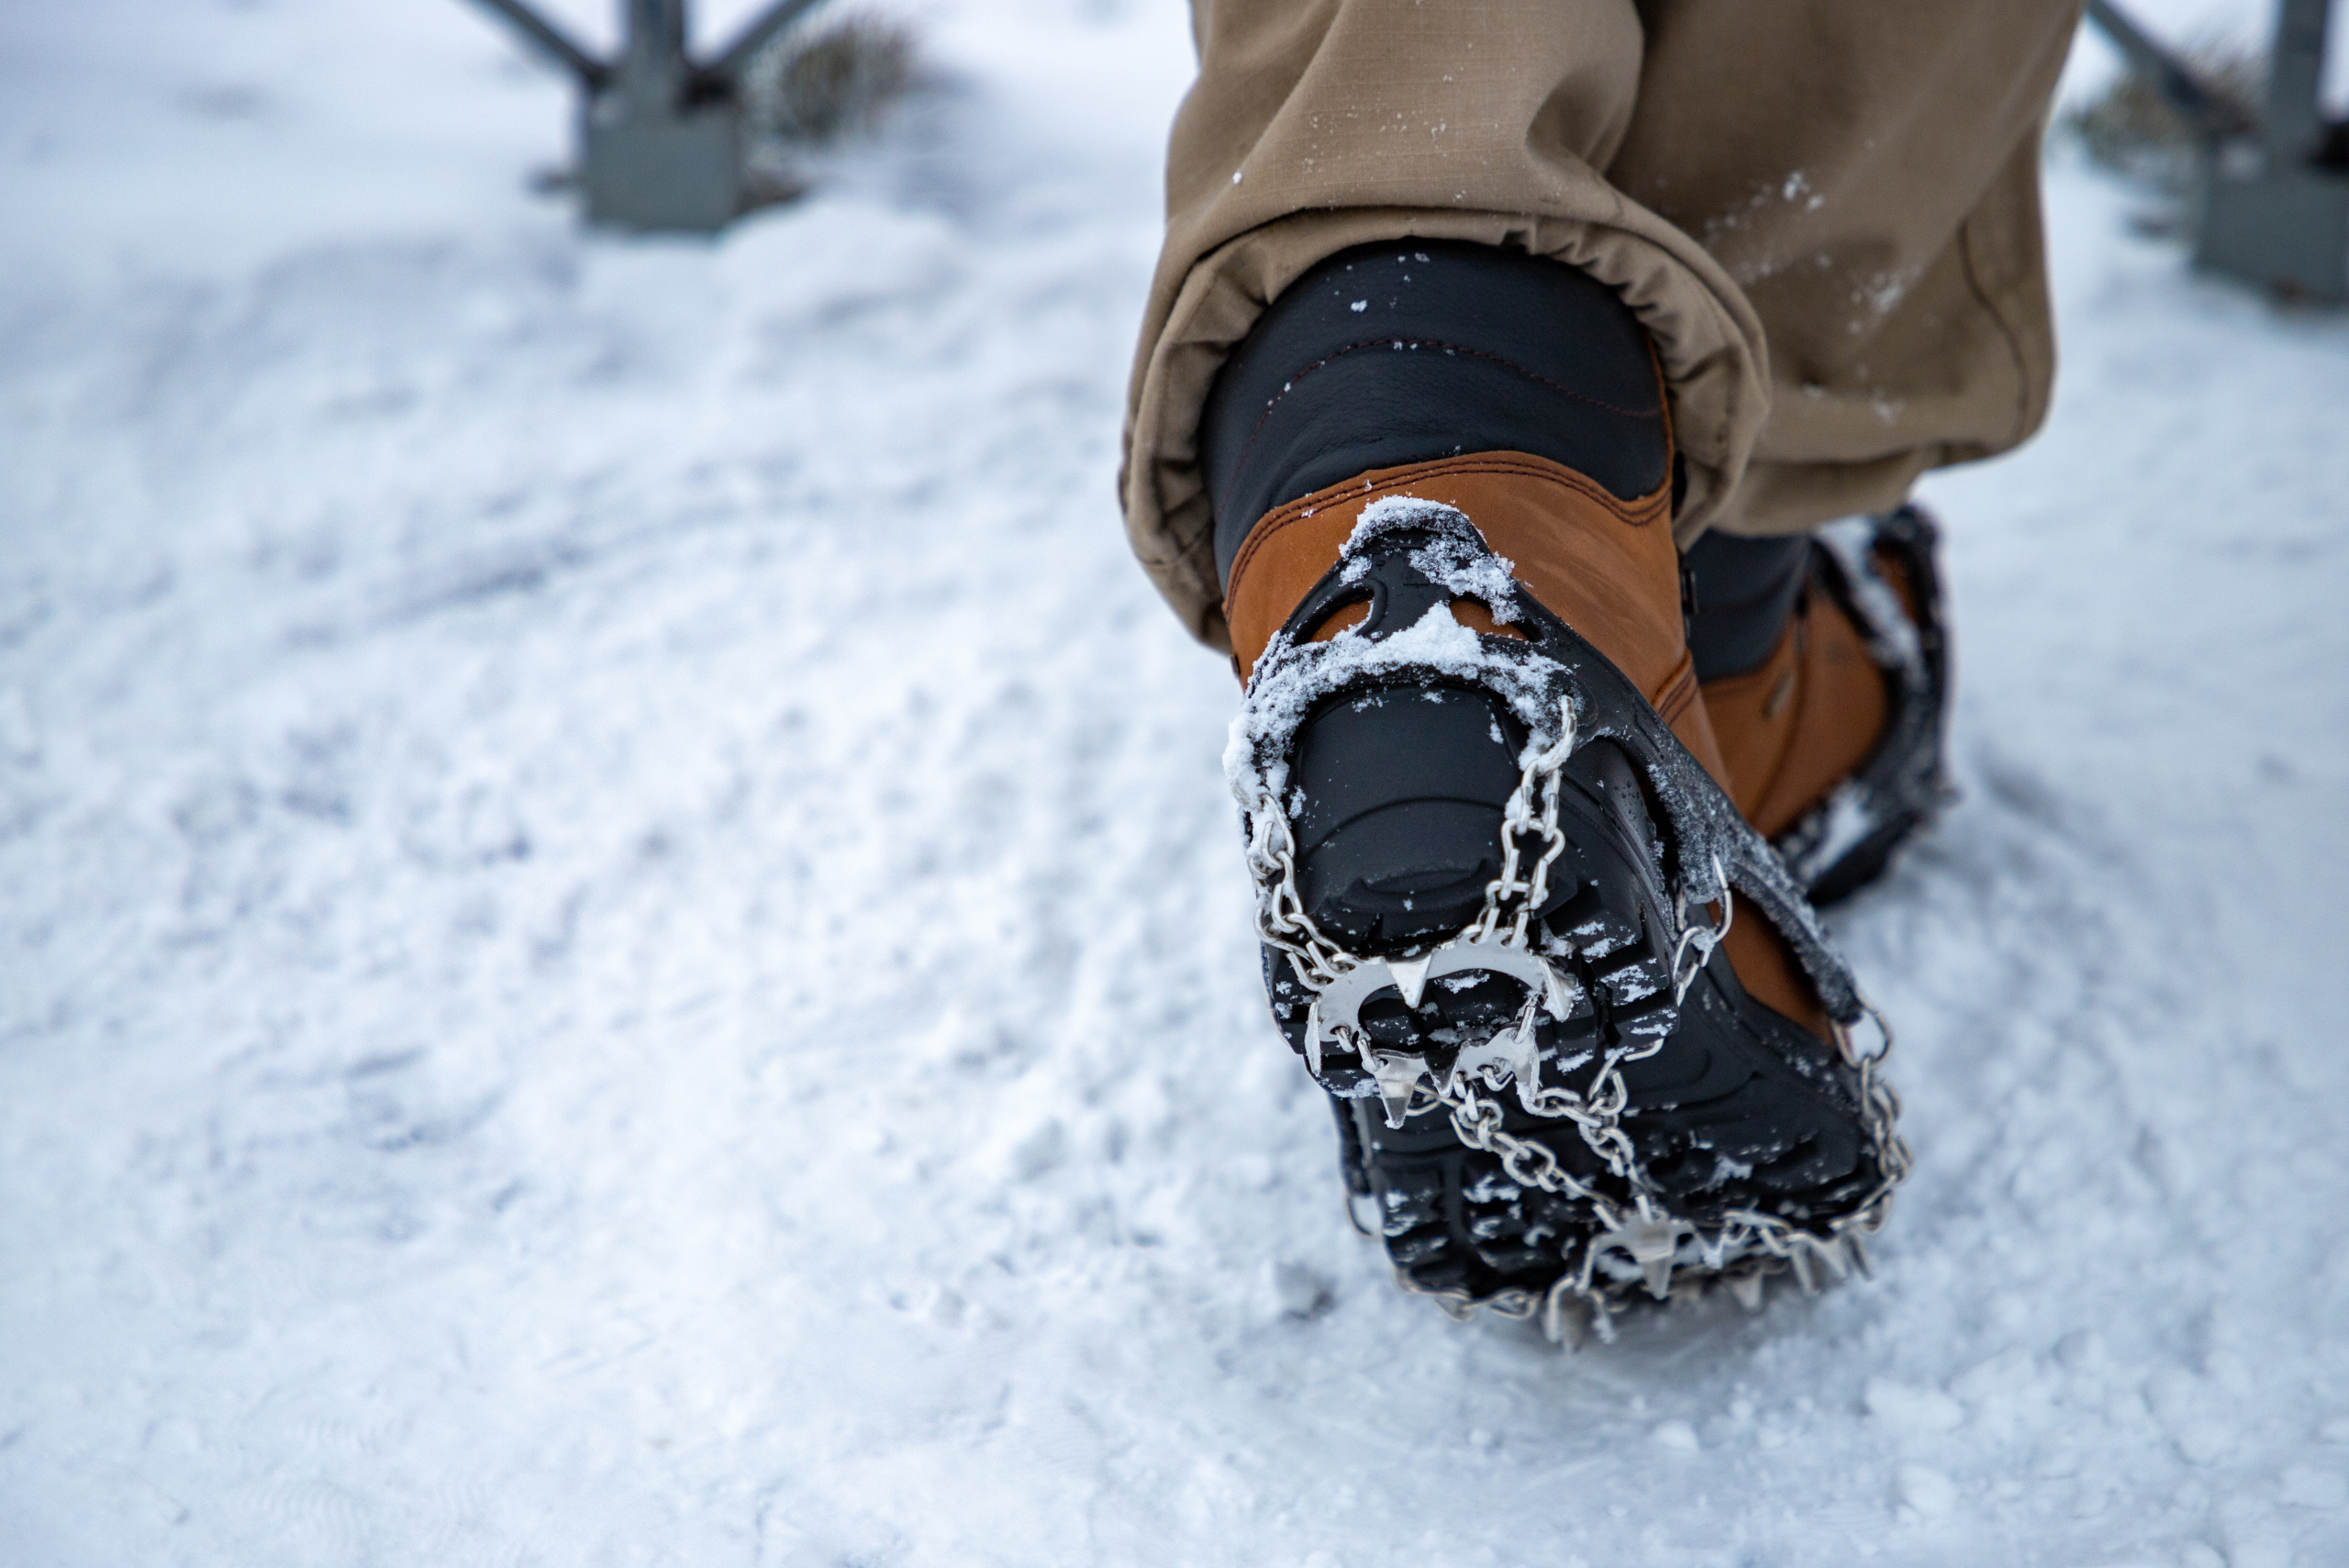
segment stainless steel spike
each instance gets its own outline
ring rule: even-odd
[[[1842,1239],[1838,1236],[1831,1236],[1823,1240],[1814,1240],[1812,1244],[1828,1271],[1835,1281],[1840,1282],[1849,1277],[1850,1267],[1846,1259]]]
[[[1759,1270],[1731,1275],[1728,1282],[1732,1296],[1748,1314],[1757,1314],[1763,1309],[1764,1278]]]
[[[1819,1289],[1809,1247],[1798,1242],[1793,1249],[1789,1256],[1793,1271],[1805,1296],[1816,1296]]]
[[[1393,984],[1415,1007],[1424,987],[1407,979],[1415,971],[1426,980],[1458,973],[1482,971],[1513,976],[1531,988],[1547,984],[1546,966],[1537,954],[1495,939],[1476,940],[1457,940],[1433,950],[1419,960],[1398,962],[1374,958],[1354,962],[1320,989],[1318,999],[1324,1032],[1334,1040],[1341,1030],[1359,1028],[1360,1003]],[[1578,986],[1569,997],[1580,995]]]
[[[1318,995],[1309,1006],[1306,1029],[1306,1051],[1308,1070],[1318,1080],[1322,1073],[1321,1032],[1319,1000]]]
[[[1385,962],[1394,984],[1408,1006],[1415,1010],[1419,1008],[1427,981],[1431,954],[1423,954],[1419,958],[1408,961],[1390,959]]]
[[[1390,1054],[1372,1050],[1366,1053],[1386,1116],[1388,1129],[1401,1129],[1405,1124],[1407,1109],[1416,1085],[1428,1070],[1423,1058],[1414,1054]]]
[[[1545,962],[1542,966],[1542,978],[1544,1007],[1554,1020],[1563,1021],[1567,1018],[1582,989],[1578,980],[1571,976],[1562,976],[1555,965]]]
[[[1844,1244],[1855,1270],[1863,1278],[1873,1279],[1873,1265],[1864,1238],[1860,1232],[1855,1230],[1844,1234]]]
[[[1562,1278],[1550,1291],[1544,1301],[1542,1312],[1542,1323],[1546,1339],[1570,1351],[1580,1350],[1587,1327],[1587,1318],[1581,1300],[1567,1289],[1567,1281]]]
[[[1623,1245],[1640,1267],[1651,1296],[1659,1301],[1664,1299],[1669,1293],[1673,1271],[1673,1262],[1682,1227],[1668,1219],[1656,1219],[1630,1228],[1620,1235]]]
[[[1617,1330],[1610,1312],[1603,1300],[1593,1304],[1591,1318],[1591,1325],[1601,1341],[1610,1345],[1617,1341]]]
[[[1520,1087],[1520,1098],[1534,1092],[1540,1086],[1541,1066],[1541,1050],[1537,1032],[1533,1028],[1528,1027],[1515,1032],[1515,1051],[1510,1064],[1511,1074]]]

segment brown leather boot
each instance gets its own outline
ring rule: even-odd
[[[1285,294],[1226,366],[1202,432],[1235,661],[1248,690],[1226,760],[1247,833],[1274,1019],[1337,1108],[1350,1189],[1376,1202],[1381,1230],[1405,1283],[1452,1304],[1540,1313],[1555,1334],[1637,1296],[1663,1297],[1724,1276],[1753,1300],[1766,1271],[1843,1266],[1907,1164],[1889,1095],[1848,1035],[1863,1006],[1795,882],[1729,798],[1685,637],[1663,383],[1641,329],[1612,295],[1569,268],[1474,247],[1339,257]]]
[[[1931,818],[1948,796],[1943,756],[1949,691],[1947,646],[1937,559],[1938,531],[1929,516],[1912,504],[1885,517],[1827,529],[1810,548],[1809,583],[1775,651],[1750,672],[1705,682],[1701,690],[1732,797],[1753,826],[1774,843],[1819,906],[1840,900],[1880,876],[1895,850]]]

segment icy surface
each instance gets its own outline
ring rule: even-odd
[[[1263,1016],[1220,741],[1236,697],[1223,663],[1188,645],[1128,560],[1110,503],[1119,389],[1155,239],[1158,140],[1189,69],[1186,19],[1163,0],[990,0],[926,12],[947,83],[888,140],[719,244],[584,240],[522,178],[561,154],[564,99],[455,0],[285,0],[0,9],[0,1562],[31,1564],[2338,1564],[2349,1551],[2349,983],[2337,917],[2349,845],[2349,328],[2188,278],[2170,246],[2127,237],[2124,195],[2065,167],[2050,179],[2066,380],[2045,436],[2015,460],[1937,479],[1958,604],[1960,806],[1838,929],[1903,1038],[1896,1065],[1920,1162],[1866,1284],[1745,1317],[1720,1302],[1564,1359],[1511,1324],[1457,1325],[1398,1292],[1340,1213],[1328,1116]]]

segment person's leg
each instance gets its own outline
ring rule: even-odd
[[[1837,902],[1879,877],[1896,849],[1933,816],[1948,796],[1943,758],[1950,682],[1935,527],[1920,507],[1907,504],[1886,515],[1840,523],[1819,535],[1739,536],[1715,529],[1687,551],[1691,642],[1730,793],[1748,822],[1772,841],[1816,905]]]
[[[1198,464],[1198,414],[1219,366],[1271,300],[1322,260],[1357,243],[1405,238],[1464,239],[1573,261],[1626,299],[1656,339],[1670,381],[1692,512],[1708,516],[1743,464],[1767,404],[1760,323],[1732,281],[1688,234],[1623,198],[1598,172],[1619,149],[1639,98],[1643,26],[1629,0],[1493,0],[1472,10],[1399,0],[1328,0],[1289,6],[1248,0],[1194,0],[1202,71],[1175,123],[1169,160],[1167,239],[1147,307],[1130,397],[1123,493],[1130,535],[1143,563],[1186,624],[1210,643],[1226,642],[1211,539],[1214,523]]]
[[[1831,1015],[1853,1018],[1857,998],[1783,872],[1728,801],[1685,634],[1679,557],[1670,531],[1674,456],[1662,379],[1647,334],[1617,295],[1575,267],[1488,246],[1433,240],[1341,251],[1296,280],[1258,320],[1211,390],[1199,437],[1212,497],[1235,661],[1249,690],[1233,762],[1260,887],[1274,1016],[1317,1079],[1340,1098],[1353,1170],[1378,1199],[1390,1251],[1415,1288],[1469,1301],[1543,1302],[1554,1316],[1730,1263],[1758,1283],[1757,1225],[1782,1223],[1784,1247],[1831,1246],[1875,1221],[1899,1160],[1885,1102],[1840,1055]]]
[[[1656,342],[1686,474],[1674,528],[1684,547],[1717,522],[1740,534],[1803,531],[1832,518],[1896,506],[1922,468],[1995,454],[2026,437],[2043,415],[2054,364],[2037,210],[2037,134],[2080,7],[2074,0],[1954,0],[1946,6],[1861,6],[1849,0],[1497,0],[1469,12],[1403,0],[1328,0],[1299,6],[1194,0],[1202,71],[1177,120],[1169,158],[1167,239],[1147,306],[1129,395],[1123,501],[1133,547],[1177,613],[1206,641],[1225,646],[1210,506],[1198,461],[1198,416],[1220,364],[1273,297],[1320,261],[1353,244],[1416,238],[1464,239],[1570,261],[1620,294]]]
[[[1624,195],[1696,238],[1735,283],[1765,330],[1770,405],[1735,495],[1709,521],[1738,533],[1784,533],[1897,506],[1922,470],[2006,451],[2035,430],[2046,409],[2055,362],[2042,240],[2038,170],[2046,108],[2077,25],[2077,0],[1950,0],[1950,4],[1877,6],[1842,0],[1663,0],[1641,7],[1647,24],[1640,100],[1607,176]]]
[[[1735,0],[1675,0],[1650,7],[1641,104],[1608,175],[1629,195],[1694,234],[1741,284],[1767,339],[1772,405],[1738,490],[1687,555],[1695,597],[1692,638],[1736,801],[1820,900],[1839,898],[1880,873],[1891,850],[1938,806],[1948,675],[1932,524],[1902,500],[1924,468],[1990,455],[2024,439],[2044,417],[2055,360],[2039,231],[2039,132],[2079,7],[1998,0],[1937,7],[1864,7],[1825,3],[1756,7]],[[1775,544],[1833,518],[1879,513],[1873,537]],[[1749,69],[1758,50],[1771,54],[1772,70]]]
[[[1675,192],[1670,136],[1645,138],[1660,71],[1696,80],[1682,9],[1582,1],[1482,7],[1475,25],[1397,0],[1339,0],[1297,12],[1208,0],[1197,11],[1204,70],[1176,130],[1169,235],[1133,385],[1126,497],[1137,549],[1196,631],[1235,648],[1250,693],[1230,761],[1251,837],[1275,1014],[1319,1081],[1347,1100],[1355,1170],[1377,1186],[1395,1258],[1419,1287],[1472,1299],[1613,1299],[1638,1282],[1662,1295],[1678,1263],[1824,1254],[1876,1222],[1904,1162],[1886,1095],[1827,1019],[1855,1019],[1859,1001],[1784,870],[1730,804],[1683,628],[1678,555],[1709,523],[1786,528],[1792,511],[1756,512],[1740,481],[1766,417],[1769,383],[1754,307],[1708,247],[1756,220],[1752,200],[1711,224],[1675,226],[1601,176],[1635,148],[1655,193]],[[1897,349],[1904,288],[1932,295],[1944,337],[1914,365],[1977,365],[1998,310],[1953,313],[1933,290],[1983,192],[1961,192],[1945,233],[1933,200],[1907,231],[1898,183],[1858,178],[1907,128],[1841,120],[1840,162],[1777,173],[1766,189],[1809,217],[1834,209],[1809,264],[1824,276],[1869,266],[1839,327]],[[1915,422],[1878,408],[1894,445],[1828,452],[1822,485],[1779,482],[1776,493],[1842,498],[1954,450],[1976,400],[1960,395]],[[1858,27],[1879,50],[1950,48],[2018,6],[1976,0],[1961,21]],[[1762,593],[1741,636],[1769,652],[1784,592]],[[1768,104],[1722,160],[1770,159]],[[1777,42],[1809,49],[1838,8],[1819,1]],[[1885,231],[1929,261],[1880,277]],[[1837,372],[1872,387],[1884,369],[1859,361]],[[1737,65],[1767,73],[1780,63],[1757,45]],[[1805,379],[1804,399],[1834,403],[1838,384]],[[1519,1105],[1478,1097],[1514,1080]]]

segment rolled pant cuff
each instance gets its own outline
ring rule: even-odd
[[[1213,545],[1213,520],[1197,448],[1197,414],[1219,368],[1274,297],[1320,260],[1360,243],[1442,239],[1510,247],[1578,266],[1619,292],[1652,336],[1668,382],[1674,430],[1687,468],[1687,487],[1675,533],[1691,540],[1711,522],[1741,477],[1769,403],[1760,327],[1742,295],[1692,239],[1623,199],[1591,175],[1593,205],[1612,208],[1606,218],[1543,217],[1403,207],[1295,213],[1251,229],[1215,249],[1189,269],[1140,373],[1122,484],[1129,533],[1135,551],[1157,586],[1196,636],[1228,651]]]

